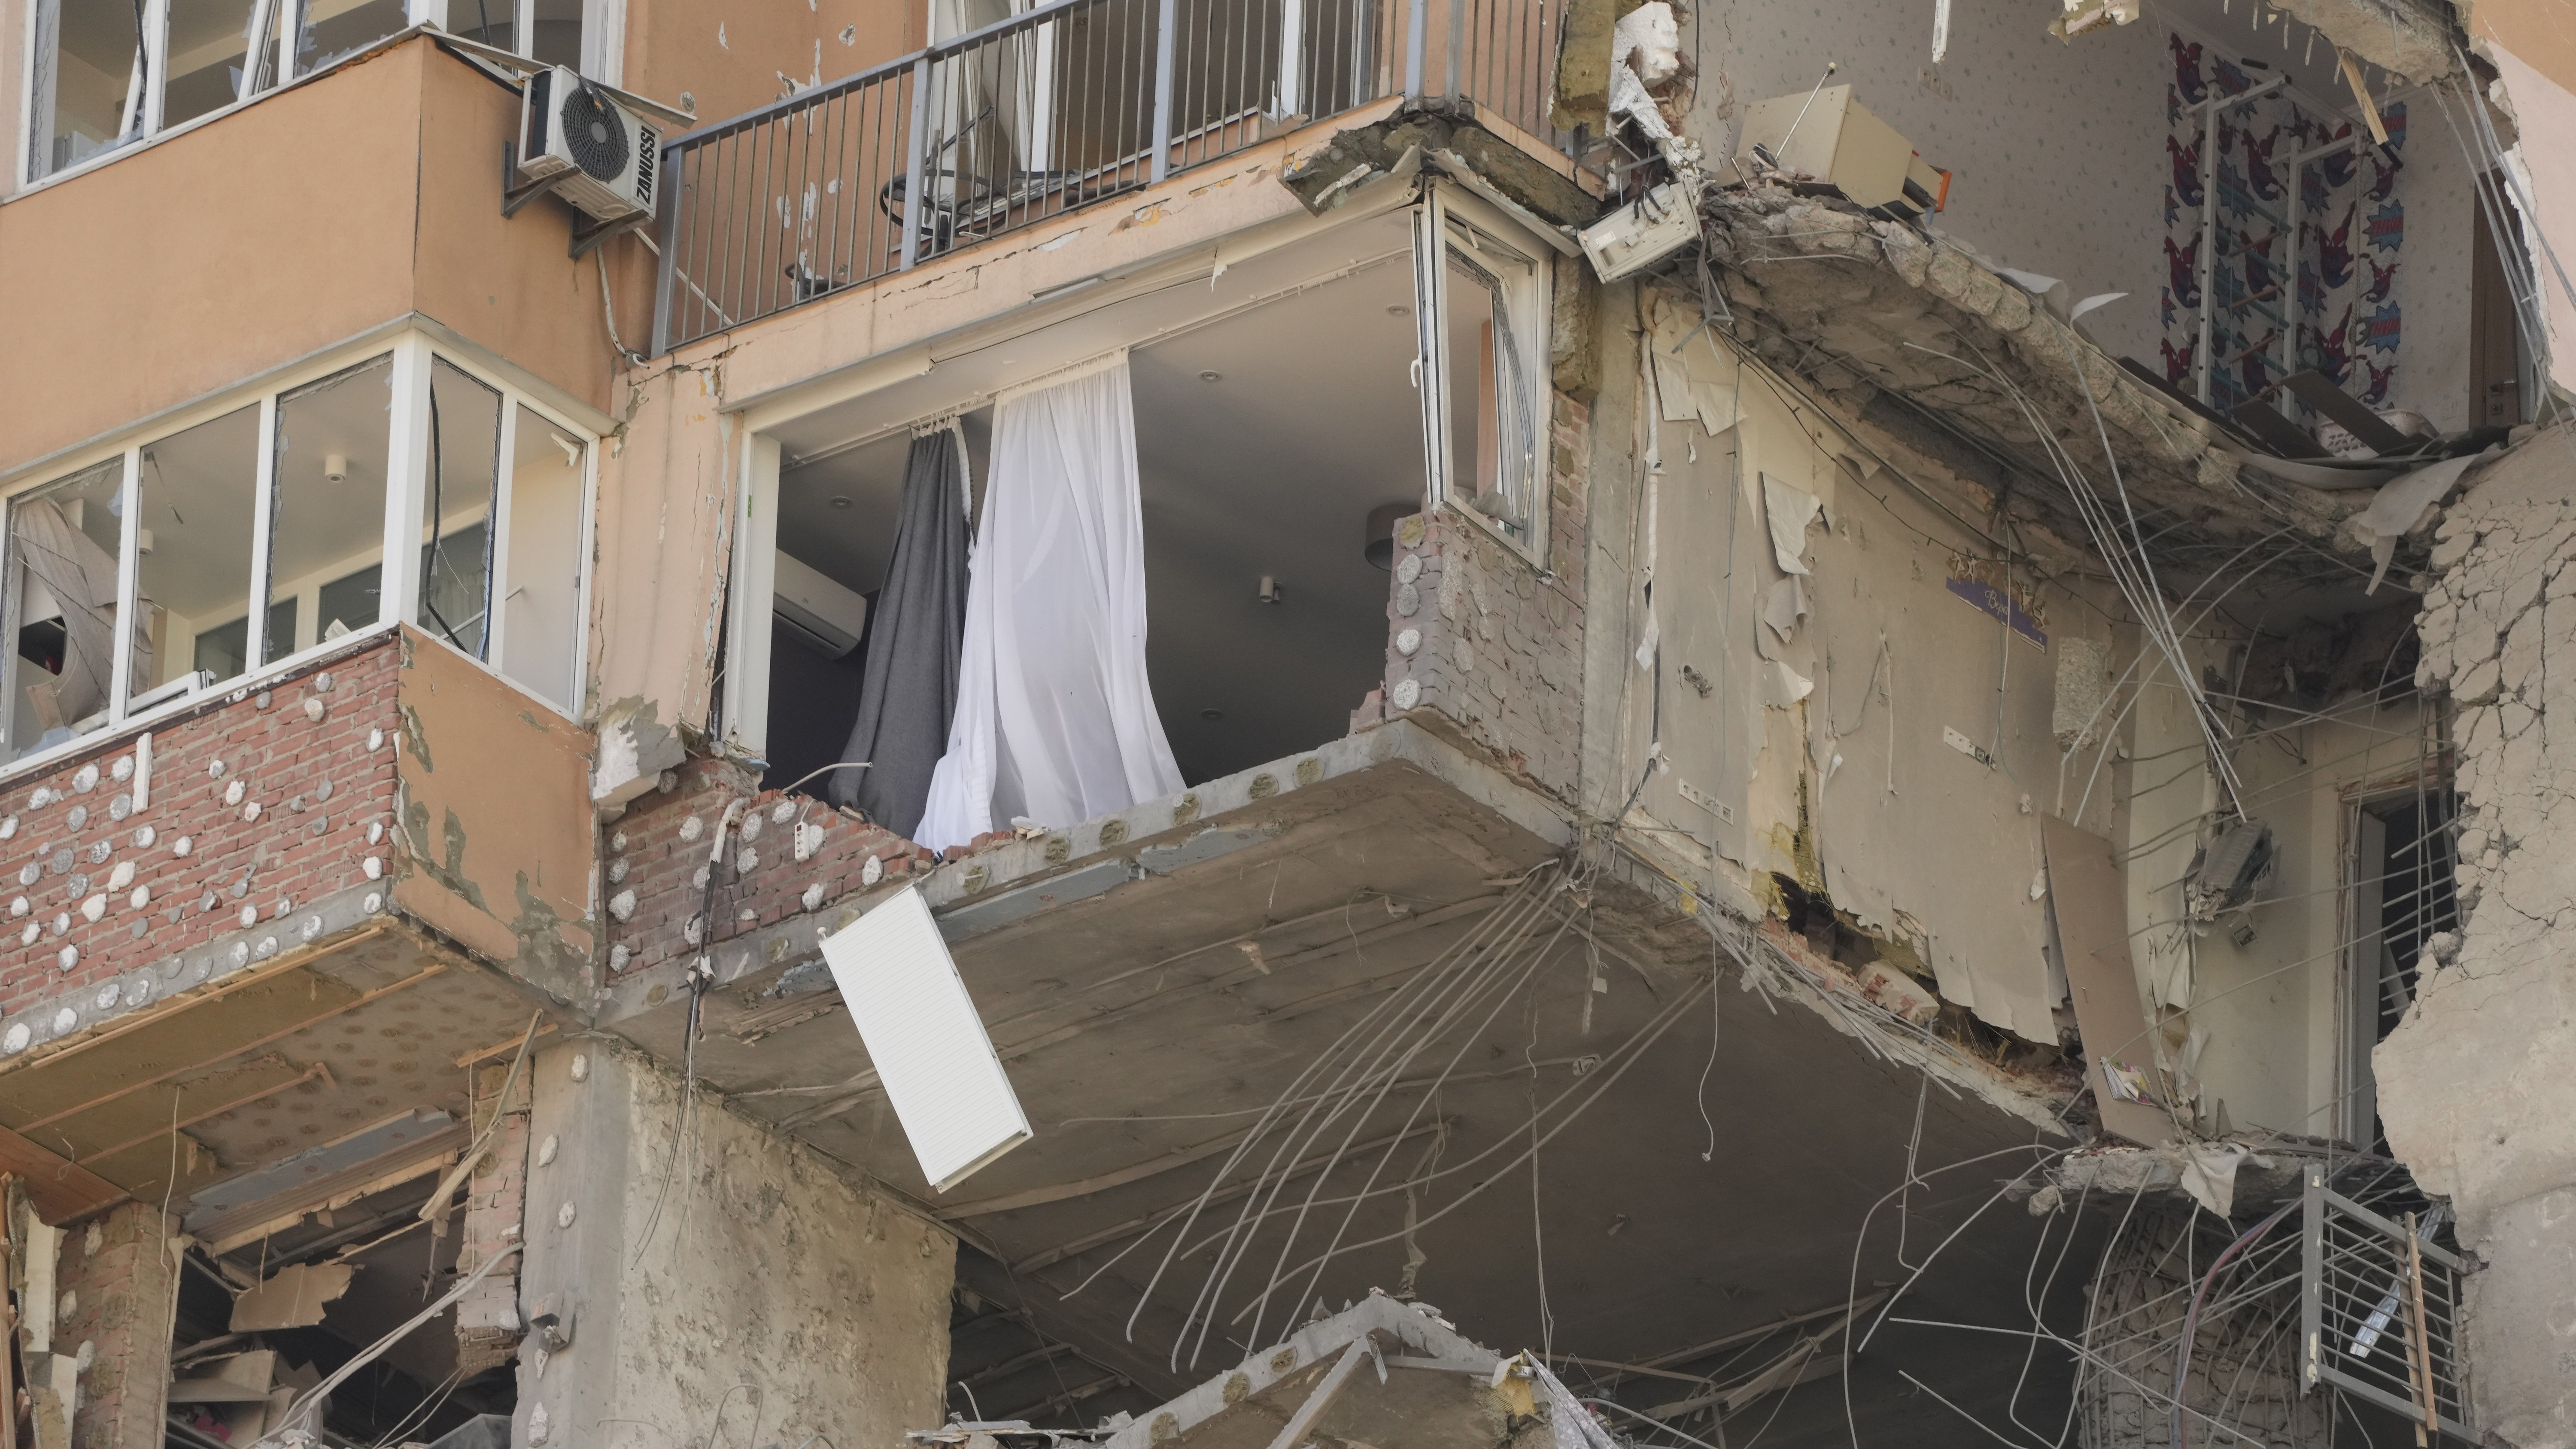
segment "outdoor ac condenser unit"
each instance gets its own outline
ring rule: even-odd
[[[572,69],[558,66],[534,71],[524,85],[518,170],[525,181],[560,176],[565,178],[555,189],[566,201],[604,223],[653,210],[660,143],[659,129],[614,101],[604,89],[588,82]]]
[[[778,623],[808,647],[828,658],[842,658],[857,646],[865,627],[868,606],[866,598],[781,550],[774,555],[773,590],[774,615]]]

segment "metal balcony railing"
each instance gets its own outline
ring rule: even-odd
[[[1548,107],[1564,0],[1054,0],[1000,23],[673,139],[664,146],[655,347],[663,352],[1229,155],[1281,131],[1397,93],[1459,97],[1563,149],[1571,139],[1549,128]]]

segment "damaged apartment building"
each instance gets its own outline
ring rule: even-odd
[[[2534,0],[829,0],[0,0],[0,940],[0,1449],[486,1446],[1036,1449],[1739,1449],[1769,1445],[2272,1449],[2576,1446],[2576,976],[2576,850],[2546,820],[2576,783],[2552,646],[2576,640],[2576,162],[2576,51]]]

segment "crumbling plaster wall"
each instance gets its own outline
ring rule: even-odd
[[[2245,815],[2271,826],[2278,865],[2251,909],[2195,929],[2184,921],[2184,878],[2215,825],[2235,814],[2187,698],[2160,654],[2141,659],[2129,734],[2129,902],[2134,961],[2151,1018],[2163,1023],[2161,1051],[2201,1129],[2262,1127],[2298,1135],[2347,1137],[2344,1002],[2353,818],[2357,802],[2411,786],[2418,773],[2421,715],[2413,700],[2374,705],[2365,697],[2337,702],[2316,718],[2289,711],[2233,711],[2230,726],[2244,743],[2231,756]],[[2227,678],[2242,643],[2213,627],[2185,640],[2193,669]],[[2237,946],[2230,930],[2250,926],[2253,940]]]
[[[2469,1280],[2466,1328],[2480,1426],[2523,1448],[2576,1443],[2576,1328],[2567,1317],[2567,1286],[2576,1280],[2576,1125],[2576,982],[2565,944],[2576,927],[2576,761],[2549,722],[2576,714],[2576,672],[2564,667],[2576,638],[2576,517],[2567,499],[2576,441],[2563,426],[2545,431],[2490,465],[2438,526],[2434,585],[2425,598],[2418,684],[2450,695],[2461,805],[2458,879],[2465,927],[2451,957],[2422,979],[2408,1016],[2372,1056],[2389,1144],[2427,1191],[2453,1200],[2462,1241],[2486,1266]]]
[[[2053,13],[2006,0],[1956,0],[1947,51],[1940,64],[1930,61],[1929,13],[1906,0],[1846,0],[1827,23],[1816,10],[1741,0],[1696,5],[1697,33],[1684,36],[1684,55],[1703,69],[1687,131],[1707,148],[1718,181],[1730,181],[1743,108],[1768,97],[1807,93],[1834,62],[1833,84],[1852,84],[1856,100],[1910,141],[1931,165],[1955,172],[1948,208],[1932,222],[1998,262],[2066,279],[2076,296],[2125,291],[2131,296],[2089,316],[2086,323],[2112,353],[2153,357],[2157,332],[2156,289],[2165,272],[2156,223],[2156,185],[2168,169],[2164,148],[2165,28],[2151,21],[2097,31],[2064,46],[2046,32]]]
[[[2039,811],[2071,808],[2082,778],[2059,804],[2060,753],[2050,731],[2057,657],[1950,587],[1997,549],[1899,477],[1933,477],[1934,464],[1862,440],[1812,397],[1703,333],[1687,346],[1710,351],[1693,402],[1659,402],[1653,463],[1638,432],[1596,492],[1620,519],[1595,518],[1595,536],[1642,556],[1649,515],[1655,537],[1651,606],[1639,572],[1625,575],[1629,598],[1597,609],[1622,642],[1592,648],[1593,667],[1620,670],[1593,690],[1619,706],[1620,759],[1601,784],[1639,793],[1634,833],[1682,875],[1738,909],[1785,912],[1783,880],[1830,901],[1885,944],[1884,954],[1990,1024],[2036,1042],[2055,1043],[2060,989],[2043,957],[2045,910],[2032,889],[2041,866]],[[1791,610],[1788,638],[1764,621],[1765,606],[1790,580],[1772,540],[1765,478],[1817,497],[1824,512],[1801,536],[1803,617]],[[2106,633],[2100,602],[2031,575],[2026,562],[2009,582],[2025,604],[2041,600],[2040,633]],[[1637,371],[1640,340],[1632,320],[1604,372]],[[1671,773],[1647,774],[1647,751],[1658,730]],[[1695,410],[1730,424],[1716,431],[1672,415]],[[1641,663],[1651,614],[1658,647]]]
[[[904,1431],[941,1422],[955,1238],[802,1144],[774,1135],[626,1049],[586,1038],[541,1052],[535,1061],[521,1314],[539,1329],[550,1314],[571,1342],[540,1357],[534,1336],[521,1344],[515,1444],[644,1449],[708,1441],[797,1444],[818,1433],[843,1446],[900,1444]]]

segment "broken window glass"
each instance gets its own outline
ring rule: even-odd
[[[433,362],[430,401],[430,437],[421,526],[422,571],[419,607],[413,623],[479,660],[486,654],[493,505],[497,493],[501,399],[498,392],[441,359]]]
[[[33,19],[28,178],[35,181],[75,165],[139,135],[142,129],[145,59],[139,24],[143,10],[128,0],[37,0]]]
[[[265,633],[271,637],[259,656],[265,663],[377,622],[373,598],[364,603],[364,617],[322,616],[326,587],[381,564],[385,527],[393,359],[387,354],[281,396],[278,404]],[[335,596],[338,609],[353,609],[346,589]]]
[[[114,666],[125,456],[121,455],[13,499],[10,505],[5,575],[6,625],[16,644],[0,667],[9,701],[5,756],[12,760],[96,729],[108,720]]]
[[[1500,526],[1514,541],[1532,543],[1539,445],[1531,358],[1531,299],[1537,285],[1536,264],[1488,236],[1453,220],[1449,228],[1445,329],[1449,485],[1452,496]]]
[[[239,675],[245,669],[257,484],[259,406],[253,405],[143,446],[139,460],[137,562],[138,629],[149,634],[153,648],[134,657],[129,687],[132,708]]]
[[[245,99],[274,84],[276,16],[281,0],[168,0],[161,126],[166,129]]]
[[[579,711],[577,644],[580,637],[581,521],[586,455],[583,442],[522,405],[517,408],[507,520],[507,568],[503,589],[502,673],[570,714]]]
[[[406,28],[409,23],[404,0],[301,0],[296,42],[295,71],[300,77],[345,59]]]

